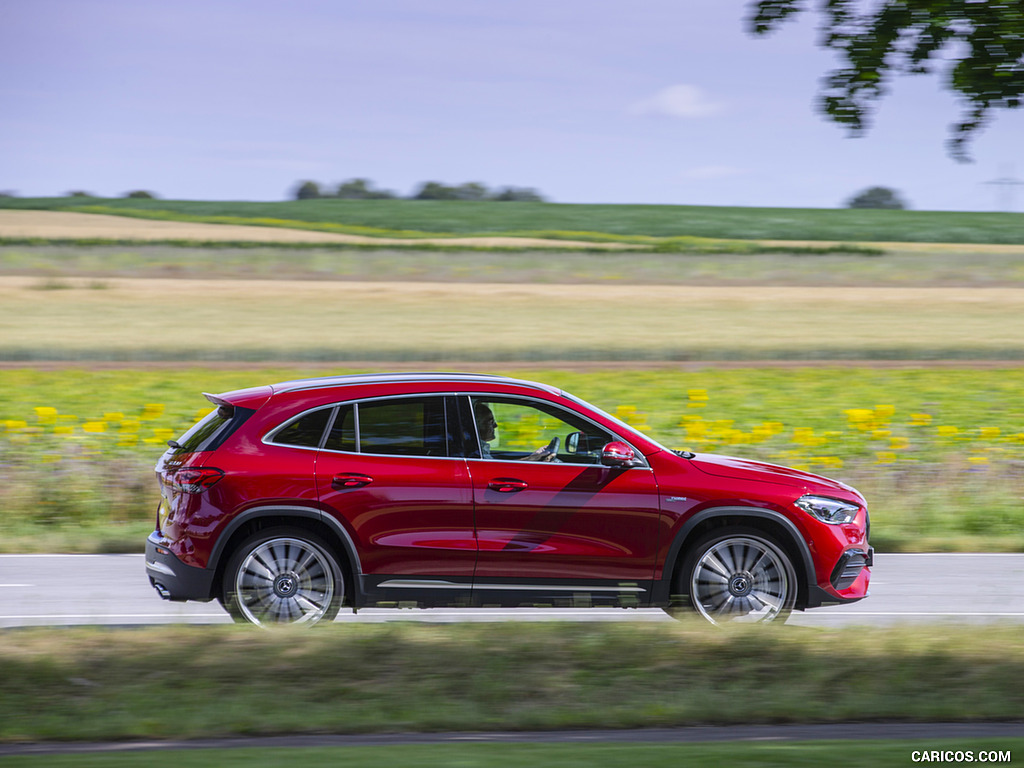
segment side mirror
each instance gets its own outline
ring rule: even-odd
[[[614,441],[605,445],[602,451],[601,459],[601,463],[606,466],[617,467],[629,467],[637,465],[636,455],[632,448],[624,442]]]
[[[586,450],[586,438],[584,433],[578,431],[569,434],[566,436],[565,447],[567,453],[572,454],[580,453],[581,440],[584,447],[584,453]]]

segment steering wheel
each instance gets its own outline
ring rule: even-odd
[[[560,438],[556,436],[550,441],[548,445],[538,451],[538,461],[553,462],[559,461],[557,458],[557,454],[560,444]]]

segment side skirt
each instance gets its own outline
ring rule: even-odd
[[[550,579],[528,580],[486,579],[476,584],[467,579],[438,577],[382,576],[362,575],[363,599],[362,607],[537,607],[570,608],[604,607],[635,608],[650,606],[653,581],[622,582]]]

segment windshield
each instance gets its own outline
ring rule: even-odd
[[[648,435],[627,424],[598,407],[574,395],[563,390],[562,395],[574,402],[585,407],[602,416],[619,426],[622,430],[640,438],[647,443],[653,443],[662,450],[668,450],[656,440]]]

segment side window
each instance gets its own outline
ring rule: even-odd
[[[324,447],[329,450],[385,455],[447,457],[449,453],[445,414],[445,397],[432,396],[363,402],[344,406],[340,409]]]
[[[324,446],[326,450],[353,452],[357,451],[355,423],[355,411],[353,405],[339,406],[338,412]]]
[[[323,408],[304,415],[276,433],[271,440],[274,444],[315,448],[319,447],[333,408]]]
[[[584,418],[551,404],[538,401],[484,396],[471,397],[472,412],[480,442],[480,448],[472,457],[498,460],[557,461],[568,463],[599,464],[602,447],[617,438]]]

